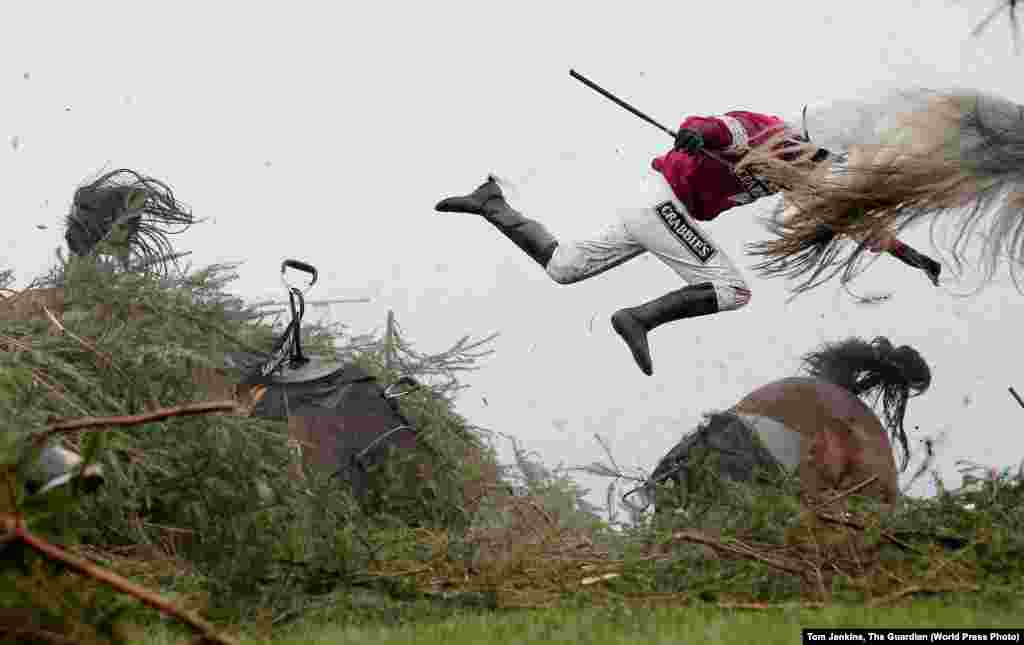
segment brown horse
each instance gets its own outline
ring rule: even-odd
[[[881,336],[869,342],[855,337],[825,346],[802,357],[808,375],[781,379],[755,389],[726,411],[709,414],[702,426],[688,435],[660,461],[647,486],[648,497],[654,499],[654,485],[673,480],[678,487],[686,486],[690,452],[702,446],[716,453],[722,475],[736,480],[749,481],[757,467],[780,467],[798,473],[803,493],[817,495],[827,490],[845,490],[874,477],[859,493],[893,505],[899,496],[898,471],[891,444],[896,441],[901,449],[901,470],[906,468],[909,456],[904,420],[908,399],[927,391],[931,381],[930,369],[919,353],[908,346],[894,347],[889,340]],[[882,406],[882,420],[865,401],[873,399]]]

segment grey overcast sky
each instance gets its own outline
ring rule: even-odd
[[[635,185],[671,140],[568,77],[574,67],[674,128],[684,116],[743,109],[792,115],[803,106],[885,85],[970,86],[1024,102],[1023,57],[1014,55],[1004,16],[977,40],[969,32],[997,2],[896,0],[735,2],[378,2],[35,2],[5,8],[0,46],[0,170],[4,219],[0,265],[14,267],[20,286],[51,265],[73,189],[106,168],[133,167],[166,181],[198,216],[210,219],[175,242],[199,265],[244,260],[236,290],[247,298],[279,297],[278,265],[285,256],[306,259],[321,268],[322,284],[310,298],[372,296],[372,304],[335,306],[328,314],[362,332],[382,325],[389,307],[422,350],[439,350],[465,334],[501,333],[494,357],[472,376],[459,410],[475,423],[517,436],[548,463],[582,464],[602,457],[593,433],[605,435],[621,465],[650,468],[707,410],[730,406],[753,387],[795,372],[798,356],[825,340],[882,334],[919,349],[934,369],[933,388],[910,404],[907,427],[920,426],[916,436],[947,434],[939,462],[948,484],[958,483],[952,460],[962,457],[997,466],[1016,464],[1024,454],[1023,412],[1006,391],[1024,380],[1015,363],[1024,298],[1004,278],[972,298],[954,295],[975,285],[969,280],[939,290],[892,258],[882,257],[853,287],[860,293],[892,291],[892,300],[876,307],[858,305],[832,284],[787,304],[784,282],[753,276],[743,245],[766,235],[759,221],[771,201],[729,211],[706,229],[752,282],[753,300],[744,310],[668,325],[651,334],[655,376],[644,377],[607,323],[610,313],[679,287],[675,274],[646,256],[584,283],[561,287],[478,217],[432,212],[438,198],[470,190],[492,170],[516,184],[509,202],[562,236],[585,234],[635,202]],[[933,247],[925,227],[904,238],[926,252]]]

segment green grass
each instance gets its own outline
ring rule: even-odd
[[[377,625],[344,627],[329,623],[308,623],[282,628],[270,642],[250,635],[241,641],[248,644],[270,643],[274,645],[327,644],[394,645],[412,643],[481,644],[488,645],[558,643],[614,645],[651,645],[687,643],[746,644],[799,643],[802,628],[848,627],[899,628],[1024,628],[1024,600],[1016,598],[997,600],[959,595],[945,597],[916,599],[902,606],[881,608],[835,605],[820,609],[786,608],[763,610],[725,610],[714,607],[692,607],[645,609],[563,609],[468,614],[444,620],[396,626]],[[164,645],[181,641],[166,634],[152,634],[146,645]]]

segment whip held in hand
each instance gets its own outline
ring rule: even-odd
[[[677,133],[661,124],[624,101],[620,99],[583,76],[574,70],[570,70],[570,75],[592,89],[601,94],[613,102],[622,107],[636,116],[660,129],[668,134],[675,140]]]
[[[729,161],[703,148],[703,141],[698,133],[680,129],[678,133],[668,128],[585,77],[574,70],[570,70],[570,76],[574,78],[626,110],[645,121],[653,125],[673,137],[676,149],[682,149],[692,153],[698,151],[727,166],[735,173],[735,168]],[[888,252],[906,264],[924,271],[930,280],[935,286],[939,286],[939,276],[942,268],[935,260],[903,243],[898,249]]]

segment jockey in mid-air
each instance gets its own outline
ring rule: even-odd
[[[733,111],[714,117],[689,116],[682,123],[671,151],[652,160],[653,169],[635,206],[618,208],[618,219],[590,239],[559,242],[540,222],[525,217],[507,203],[499,186],[492,176],[469,195],[445,198],[436,205],[436,211],[476,214],[486,219],[541,266],[559,284],[572,284],[603,272],[649,251],[677,273],[687,285],[646,303],[614,312],[610,323],[629,348],[638,366],[647,376],[653,373],[647,335],[654,328],[672,321],[738,309],[750,302],[751,290],[732,260],[720,249],[699,222],[709,222],[735,206],[743,205],[779,190],[749,173],[734,172],[733,165],[741,160],[748,150],[782,134],[782,146],[805,140],[779,117],[747,111]],[[876,236],[871,243],[872,251],[894,251],[901,243],[891,237]],[[828,158],[829,152],[822,149],[809,160],[815,164]]]

